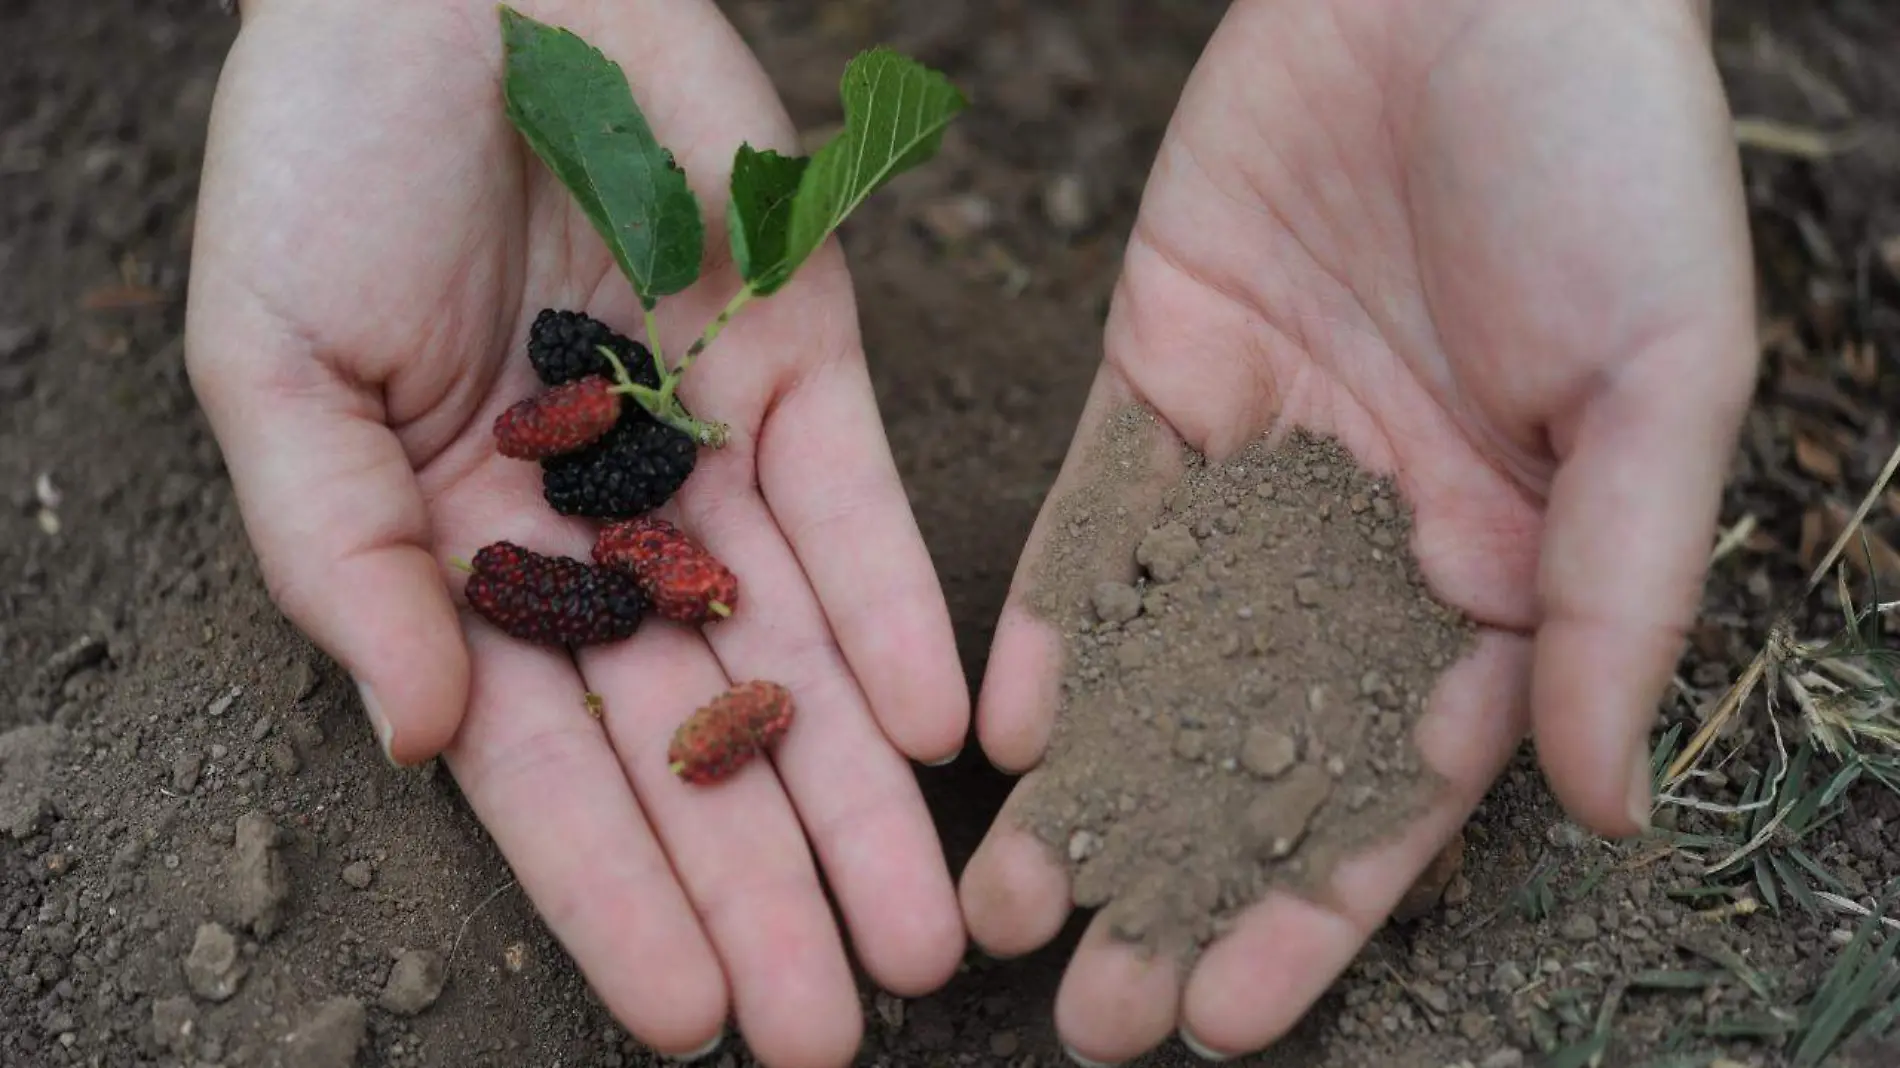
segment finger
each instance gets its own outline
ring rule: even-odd
[[[1742,331],[1727,331],[1712,339],[1671,339],[1642,354],[1606,380],[1584,406],[1558,451],[1562,459],[1550,492],[1539,574],[1542,620],[1537,632],[1533,701],[1538,749],[1555,795],[1578,820],[1604,834],[1635,834],[1648,826],[1651,805],[1648,736],[1660,700],[1697,609],[1729,459],[1752,381],[1748,368],[1754,351]]]
[[[727,1013],[727,989],[718,958],[636,802],[601,727],[585,712],[582,685],[568,656],[523,644],[472,618],[468,626],[475,667],[469,716],[445,756],[473,810],[498,845],[537,909],[616,1018],[643,1043],[675,1055],[703,1049],[720,1035]]]
[[[1133,1058],[1160,1044],[1174,1030],[1182,980],[1175,956],[1166,952],[1146,954],[1114,937],[1108,912],[1096,914],[1082,938],[1058,989],[1054,1013],[1056,1030],[1070,1055],[1098,1064],[1112,1064]]]
[[[583,651],[579,659],[588,685],[604,696],[604,720],[620,763],[729,974],[736,1019],[750,1049],[767,1064],[828,1066],[847,1062],[861,1040],[861,1011],[847,958],[796,816],[769,763],[755,762],[724,783],[706,786],[687,785],[669,771],[668,746],[677,723],[729,685],[702,638],[684,628],[651,619],[631,643]]]
[[[390,759],[406,765],[436,756],[460,723],[469,685],[468,655],[439,564],[430,553],[431,523],[408,456],[385,420],[374,393],[342,380],[329,365],[273,323],[247,295],[213,276],[195,293],[186,354],[193,384],[218,439],[268,588],[285,615],[355,678],[379,740]]]
[[[948,979],[960,958],[965,941],[946,862],[913,770],[883,737],[828,630],[813,593],[762,500],[715,478],[682,493],[682,514],[716,556],[746,566],[741,608],[704,631],[727,675],[735,679],[767,679],[788,687],[795,701],[795,723],[777,748],[775,763],[826,874],[865,967],[886,988],[901,994],[925,993]]]
[[[1425,761],[1443,777],[1447,785],[1422,816],[1394,840],[1343,862],[1334,872],[1328,901],[1315,902],[1278,890],[1242,913],[1227,935],[1207,948],[1188,980],[1182,1007],[1182,1037],[1192,1046],[1224,1057],[1264,1048],[1291,1029],[1343,971],[1470,814],[1524,736],[1530,648],[1527,639],[1489,631],[1467,657],[1449,669],[1435,689],[1416,737]]]
[[[990,955],[1005,958],[1022,955],[1042,947],[1056,937],[1070,914],[1072,898],[1068,873],[1052,858],[1048,846],[1015,821],[1019,806],[1037,787],[1038,773],[1032,771],[1017,784],[987,833],[964,867],[959,888],[961,908],[971,937]]]
[[[1149,455],[1139,458],[1105,457],[1097,446],[1112,414],[1137,401],[1134,392],[1114,363],[1105,361],[1092,384],[1069,452],[1031,529],[997,625],[977,705],[977,734],[987,758],[1003,771],[1020,772],[1034,765],[1042,756],[1054,724],[1063,651],[1062,636],[1038,608],[1038,576],[1052,537],[1069,520],[1062,512],[1070,495],[1088,483],[1100,463],[1128,460],[1148,465],[1147,478],[1113,480],[1118,501],[1091,500],[1087,523],[1075,531],[1066,559],[1101,561],[1088,585],[1105,580],[1129,581],[1134,577],[1112,562],[1132,560],[1136,543],[1146,527],[1140,518],[1153,515],[1169,480],[1179,473],[1178,437],[1158,421],[1148,437]],[[1116,503],[1126,509],[1116,519]]]
[[[969,727],[968,686],[959,663],[947,605],[891,456],[854,330],[852,338],[839,340],[838,356],[821,361],[785,394],[762,430],[757,460],[762,492],[818,596],[837,642],[887,736],[903,753],[931,765],[949,760],[961,750]],[[814,291],[834,294],[841,313],[849,309],[850,295],[840,270],[812,280]]]

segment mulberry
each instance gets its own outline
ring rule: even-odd
[[[621,418],[603,438],[580,450],[542,461],[544,498],[558,514],[607,520],[628,519],[653,511],[667,502],[689,478],[697,461],[697,445],[690,436],[653,418],[635,400],[623,400]]]
[[[541,554],[504,540],[485,547],[474,556],[464,594],[475,612],[512,637],[544,645],[577,646],[614,642],[631,636],[638,628],[648,604],[637,583],[623,573],[575,559]]]
[[[788,689],[770,681],[752,681],[737,684],[698,710],[677,728],[668,748],[669,769],[682,780],[696,784],[714,783],[730,776],[783,736],[791,724],[794,709]]]
[[[537,374],[548,386],[557,386],[596,374],[612,380],[615,376],[609,361],[598,350],[601,345],[607,347],[621,360],[633,382],[651,388],[659,388],[660,380],[651,352],[646,346],[614,331],[602,322],[583,313],[549,308],[541,311],[530,327],[527,352]]]
[[[618,568],[634,576],[658,616],[677,622],[699,624],[730,616],[738,599],[738,583],[735,574],[701,545],[668,521],[650,515],[605,525],[592,548],[595,563]]]
[[[621,396],[610,379],[589,375],[518,401],[498,416],[493,427],[499,453],[510,458],[536,460],[573,452],[601,438],[617,424],[622,412]]]

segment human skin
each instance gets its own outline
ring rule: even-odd
[[[1441,681],[1417,737],[1448,787],[1428,813],[1391,843],[1341,868],[1328,904],[1276,892],[1252,908],[1189,971],[1114,942],[1098,915],[1077,948],[1056,997],[1056,1028],[1076,1060],[1108,1064],[1138,1055],[1178,1031],[1193,1049],[1216,1058],[1264,1048],[1286,1033],[1335,979],[1477,803],[1528,731],[1554,793],[1582,824],[1612,837],[1643,831],[1650,815],[1647,732],[1697,605],[1727,464],[1752,386],[1757,356],[1748,227],[1725,99],[1709,51],[1707,5],[1631,0],[1582,5],[1555,0],[1459,0],[1435,4],[1242,0],[1232,6],[1189,81],[1149,179],[1105,330],[1104,360],[1074,440],[1086,444],[1116,407],[1146,403],[1181,442],[1221,459],[1268,429],[1301,426],[1337,437],[1364,465],[1393,475],[1416,515],[1413,550],[1433,590],[1480,625],[1476,648]],[[1065,870],[1005,810],[962,875],[960,894],[971,936],[988,952],[1011,957],[1047,944],[1071,912]],[[977,711],[977,736],[992,762],[1033,779],[1053,726],[1060,637],[1026,608],[1027,572],[1020,570],[996,637]],[[1061,497],[1080,476],[1074,449],[1050,496]],[[1045,509],[1023,559],[1032,560],[1047,533]]]
[[[730,1014],[762,1062],[789,1068],[846,1064],[864,1026],[844,943],[819,878],[835,893],[852,948],[875,982],[902,996],[933,990],[954,972],[966,944],[954,886],[910,765],[953,758],[967,737],[969,703],[942,594],[895,470],[868,380],[844,258],[828,243],[779,294],[750,304],[691,370],[681,395],[695,412],[732,428],[667,510],[740,575],[743,609],[701,632],[649,619],[630,642],[569,653],[513,641],[459,605],[455,560],[496,539],[585,559],[590,525],[555,515],[542,498],[538,467],[494,453],[494,416],[537,388],[523,350],[529,322],[542,307],[581,309],[639,337],[640,308],[597,233],[508,122],[501,103],[498,7],[488,0],[389,5],[359,0],[245,0],[240,32],[220,78],[204,167],[187,321],[187,368],[223,451],[269,590],[288,616],[357,680],[383,750],[404,766],[441,756],[533,902],[614,1015],[640,1040],[667,1054],[708,1053]],[[738,288],[723,229],[726,179],[738,144],[795,152],[796,133],[758,65],[712,4],[693,0],[522,0],[523,14],[572,29],[622,65],[655,130],[687,171],[709,226],[704,279],[659,307],[659,332],[675,357]],[[731,682],[753,677],[788,685],[801,715],[773,755],[714,788],[688,786],[669,773],[665,751],[673,727]],[[598,722],[583,705],[588,691],[605,698]]]

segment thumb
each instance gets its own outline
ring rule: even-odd
[[[1540,622],[1535,640],[1531,699],[1536,747],[1553,790],[1572,815],[1603,834],[1629,834],[1647,829],[1652,802],[1648,736],[1658,702],[1676,665],[1699,601],[1728,464],[1751,389],[1756,351],[1739,315],[1734,327],[1664,338],[1604,377],[1559,438],[1560,464],[1549,495],[1539,568]]]
[[[188,308],[186,360],[192,383],[222,448],[245,524],[273,599],[290,620],[356,679],[368,716],[386,756],[398,764],[415,764],[435,756],[456,733],[466,703],[470,670],[460,622],[438,565],[430,552],[430,521],[410,459],[384,419],[379,390],[347,379],[306,340],[282,326],[234,287],[207,286]],[[215,287],[230,298],[205,295]]]

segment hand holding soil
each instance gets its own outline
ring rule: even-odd
[[[1057,1030],[1080,1058],[1113,1063],[1150,1049],[1174,1031],[1221,1055],[1263,1048],[1288,1030],[1347,964],[1485,792],[1527,729],[1558,797],[1589,828],[1626,836],[1648,823],[1647,728],[1697,601],[1720,490],[1755,360],[1746,223],[1724,102],[1695,5],[1464,4],[1455,17],[1442,7],[1235,4],[1190,81],[1152,174],[1107,327],[1106,358],[1071,452],[1019,570],[978,703],[978,736],[994,763],[1029,774],[963,876],[962,901],[973,937],[994,954],[1024,954],[1054,938],[1074,904],[1101,905],[1057,997]]]
[[[441,755],[529,894],[612,1012],[641,1039],[666,1054],[705,1048],[733,1013],[755,1052],[775,1064],[840,1064],[857,1046],[863,1023],[844,946],[818,878],[821,866],[861,963],[885,989],[919,994],[948,978],[964,945],[950,875],[905,757],[936,762],[957,752],[969,718],[947,612],[889,455],[865,372],[842,258],[822,247],[775,300],[761,300],[732,322],[680,387],[678,398],[726,427],[664,511],[737,573],[744,607],[704,628],[650,615],[633,639],[569,651],[524,643],[456,604],[466,578],[448,565],[500,542],[585,561],[593,530],[549,501],[585,498],[585,487],[545,485],[537,465],[496,451],[496,418],[543,386],[521,351],[543,309],[577,310],[633,334],[644,312],[573,196],[525,146],[499,104],[503,54],[494,4],[254,4],[222,77],[204,179],[190,302],[189,370],[220,439],[255,547],[281,607],[357,679],[385,752],[404,765]],[[742,43],[710,3],[548,4],[522,5],[621,60],[662,144],[677,146],[716,249],[724,242],[726,178],[738,144],[795,151],[792,127]],[[697,788],[669,770],[668,741],[688,714],[736,681],[780,680],[803,707],[796,730],[717,788]],[[739,289],[738,271],[718,255],[704,277],[658,306],[654,331],[678,353]]]

